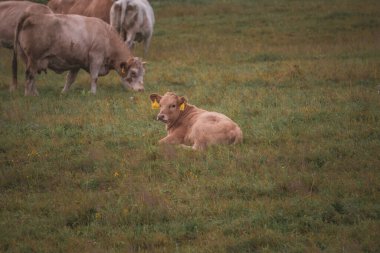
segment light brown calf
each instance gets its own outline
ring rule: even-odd
[[[159,114],[157,116],[157,120],[164,122],[166,124],[167,136],[159,141],[160,144],[183,144],[187,146],[192,146],[193,149],[197,149],[204,150],[208,145],[223,144],[233,144],[240,143],[243,137],[242,132],[238,125],[225,115],[215,112],[211,112],[198,108],[195,106],[187,103],[187,101],[184,97],[180,97],[171,92],[167,92],[163,97],[157,94],[151,94],[150,98],[154,106],[159,106],[160,110]]]

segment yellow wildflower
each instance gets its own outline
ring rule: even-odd
[[[100,218],[102,217],[101,213],[97,212],[95,215],[96,220],[102,219]]]

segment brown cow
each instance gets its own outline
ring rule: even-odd
[[[55,13],[66,14],[76,14],[91,17],[97,17],[110,24],[116,29],[124,41],[125,41],[131,49],[135,42],[144,42],[144,53],[147,54],[153,32],[153,28],[155,20],[153,10],[151,6],[147,0],[49,0],[48,5]]]
[[[80,69],[83,69],[89,73],[91,77],[91,92],[96,94],[96,83],[99,76],[103,76],[113,69],[122,77],[122,84],[125,88],[129,87],[139,91],[143,90],[143,79],[144,71],[143,62],[138,58],[133,56],[128,48],[111,26],[99,19],[76,15],[46,14],[40,14],[36,15],[26,15],[21,17],[16,30],[15,41],[14,58],[17,58],[17,52],[19,51],[26,65],[26,75],[27,81],[25,87],[25,95],[38,95],[34,82],[34,78],[36,74],[49,68],[58,73],[65,71],[69,71],[65,85],[62,92],[66,92],[74,81]]]
[[[113,1],[111,0],[50,0],[47,5],[57,14],[76,14],[85,16],[90,17],[95,17],[99,18],[108,23],[110,22],[110,11]]]
[[[40,4],[30,2],[26,1],[8,1],[4,2],[0,2],[0,46],[11,49],[13,48],[14,39],[14,35],[19,18],[25,13],[53,13],[47,6]],[[9,90],[13,91],[17,86],[17,72],[16,75],[13,75],[13,80]],[[16,64],[15,60],[12,64]]]
[[[22,14],[26,12],[35,13],[52,13],[52,11],[45,5],[35,3],[27,1],[6,1],[4,2],[0,2],[0,46],[11,49],[13,48],[14,36],[15,31],[18,21]]]
[[[217,144],[233,144],[240,143],[243,137],[242,132],[237,124],[225,115],[215,112],[211,112],[198,108],[195,106],[187,103],[187,101],[184,97],[180,97],[171,92],[167,92],[163,97],[157,94],[151,94],[150,98],[154,106],[159,106],[160,110],[159,114],[157,116],[157,120],[164,122],[166,124],[167,136],[159,141],[160,144],[175,144],[173,145],[183,144],[187,146],[192,146],[192,148],[202,150],[206,148],[207,146]]]

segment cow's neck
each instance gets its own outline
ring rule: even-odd
[[[166,129],[169,133],[172,129],[173,130],[178,126],[180,125],[180,121],[181,123],[190,113],[194,111],[195,107],[191,105],[187,104],[184,110],[180,112],[180,114],[178,118],[174,121],[173,122],[169,122],[166,127]]]
[[[123,42],[118,38],[114,40],[118,42],[112,43],[115,45],[113,49],[112,57],[110,58],[114,59],[112,64],[114,69],[119,69],[120,67],[120,63],[125,62],[127,62],[129,58],[133,57],[129,49],[124,42]]]

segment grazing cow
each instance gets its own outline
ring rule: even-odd
[[[11,49],[13,48],[15,30],[19,19],[25,13],[52,13],[52,11],[45,5],[30,2],[26,1],[8,1],[4,2],[0,2],[0,46]],[[9,90],[13,91],[17,86],[17,72],[13,77],[13,80]],[[17,64],[14,61],[13,64]]]
[[[153,28],[155,19],[152,7],[147,0],[49,0],[48,5],[55,13],[68,14],[76,14],[91,17],[97,17],[112,25],[118,32],[131,49],[135,42],[144,42],[144,54],[147,54],[153,32]]]
[[[39,14],[37,15],[26,15],[21,17],[16,29],[15,41],[14,58],[17,58],[17,52],[19,51],[22,58],[26,64],[26,76],[25,95],[38,95],[34,82],[34,78],[37,73],[50,69],[58,73],[65,71],[69,71],[65,85],[62,92],[66,92],[75,80],[79,70],[83,69],[89,73],[91,77],[91,93],[96,94],[96,83],[99,76],[103,76],[113,69],[122,77],[121,81],[124,88],[129,87],[140,92],[145,88],[143,87],[144,63],[138,58],[133,56],[128,48],[111,26],[99,19],[76,15],[46,14]],[[13,69],[14,73],[18,69]]]
[[[215,112],[210,112],[196,107],[196,106],[188,104],[184,97],[180,97],[171,92],[167,92],[163,97],[157,94],[151,94],[150,98],[152,102],[152,107],[160,108],[160,112],[157,116],[157,120],[164,122],[166,124],[167,136],[159,141],[160,144],[183,144],[187,146],[192,146],[192,148],[202,150],[206,148],[207,146],[217,144],[235,144],[241,142],[243,137],[242,132],[237,124],[225,115]]]

